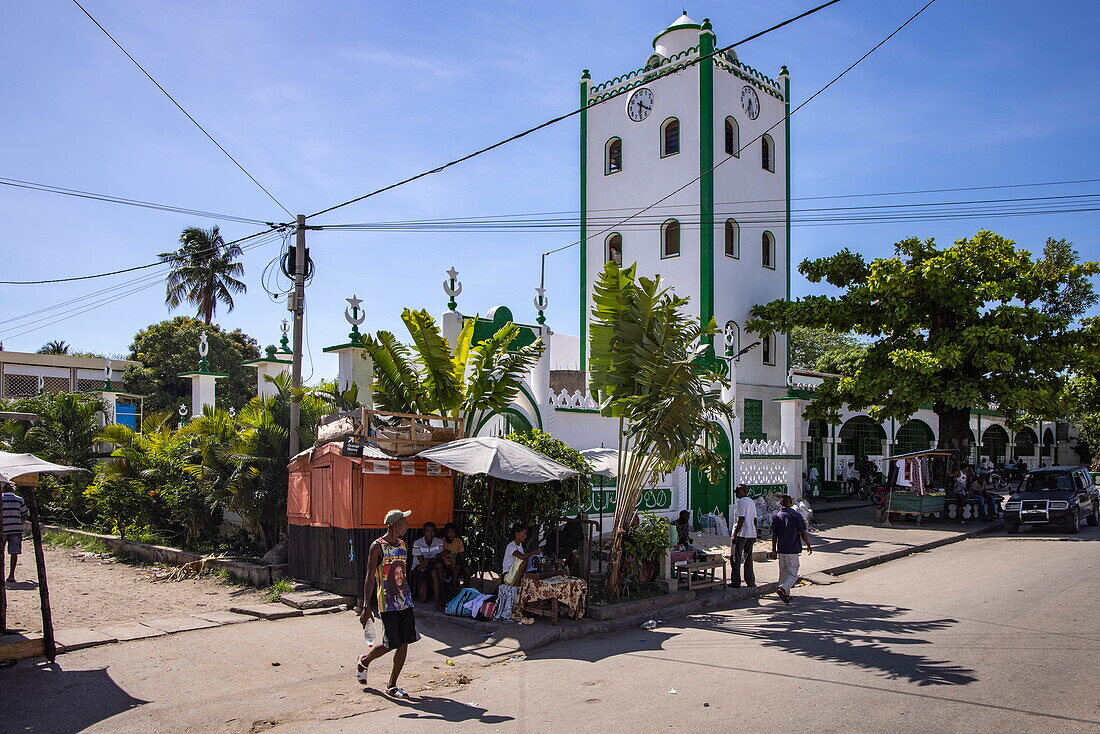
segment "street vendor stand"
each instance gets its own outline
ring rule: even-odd
[[[485,509],[484,528],[486,538],[492,510],[493,491],[499,481],[536,485],[554,481],[564,481],[576,477],[579,473],[528,447],[501,437],[475,437],[461,439],[422,451],[416,456],[435,462],[460,474],[470,476],[484,475],[489,483],[490,495],[489,506]],[[587,611],[588,580],[553,572],[541,579],[539,574],[525,574],[516,593],[516,609],[533,614],[544,614],[556,621],[559,604],[564,604],[569,608],[571,616],[580,617]],[[485,558],[480,558],[479,579],[485,571]]]
[[[931,449],[902,454],[886,458],[888,465],[886,496],[883,503],[884,513],[884,525],[889,526],[891,515],[916,515],[918,525],[922,525],[925,515],[939,516],[943,515],[948,477],[947,472],[949,459],[955,454],[949,450]]]
[[[0,480],[11,482],[25,491],[25,500],[30,514],[33,543],[37,572],[43,630],[44,654],[51,663],[55,661],[56,650],[41,531],[36,494],[37,476],[43,473],[58,474],[86,471],[76,467],[53,464],[30,454],[16,454],[0,451]],[[6,634],[6,618],[7,604],[5,584],[0,583],[0,634]],[[5,544],[0,541],[0,570],[5,566]]]

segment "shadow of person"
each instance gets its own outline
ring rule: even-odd
[[[453,699],[431,696],[415,696],[407,700],[394,699],[372,689],[372,693],[408,710],[406,713],[398,714],[401,719],[435,720],[453,722],[462,722],[473,721],[486,724],[498,724],[514,720],[512,716],[489,714],[486,708],[457,701]]]
[[[131,696],[113,681],[106,669],[65,671],[60,664],[38,663],[34,664],[24,661],[11,668],[0,669],[0,690],[4,690],[4,704],[0,728],[4,731],[50,734],[75,734],[103,721],[149,702]],[[66,700],[66,706],[56,705],[63,696]]]
[[[944,661],[893,649],[900,646],[927,645],[931,643],[916,635],[945,629],[958,623],[953,619],[913,620],[902,617],[910,610],[884,605],[855,603],[843,600],[813,597],[802,599],[797,598],[792,606],[755,608],[737,616],[710,614],[694,618],[691,623],[718,631],[756,639],[763,645],[816,660],[868,670],[892,679],[903,679],[921,685],[966,685],[977,680],[973,670]]]
[[[7,590],[34,590],[38,588],[37,582],[28,580],[26,581],[17,581],[13,582],[9,581],[4,582]]]

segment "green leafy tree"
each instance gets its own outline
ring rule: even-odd
[[[192,305],[205,324],[211,325],[219,303],[224,304],[230,312],[234,306],[233,296],[245,293],[247,286],[238,278],[243,275],[244,266],[236,260],[242,256],[242,250],[238,244],[227,245],[221,235],[217,225],[208,230],[193,227],[184,229],[179,238],[180,248],[174,252],[162,253],[158,257],[172,265],[166,280],[166,303],[172,310],[185,303]]]
[[[717,331],[714,321],[703,325],[685,310],[688,299],[676,296],[659,278],[635,277],[635,265],[623,268],[609,261],[595,284],[590,335],[590,387],[604,416],[619,418],[619,461],[611,561],[607,584],[613,592],[621,586],[624,558],[623,541],[644,487],[656,474],[688,464],[707,471],[712,477],[725,469],[722,457],[709,447],[721,430],[713,421],[732,418],[732,407],[721,400],[715,384],[727,384],[719,363],[707,358],[701,343]]]
[[[402,343],[390,332],[382,331],[364,340],[374,363],[375,381],[373,388],[375,403],[380,409],[396,412],[443,415],[459,418],[468,436],[482,416],[502,410],[515,399],[523,378],[537,362],[544,348],[541,340],[517,349],[510,348],[520,332],[520,326],[508,323],[487,339],[475,344],[473,338],[475,319],[468,319],[454,345],[447,343],[434,319],[427,311],[405,309],[401,315],[412,340],[411,346]]]
[[[256,394],[254,369],[241,363],[260,357],[256,340],[239,330],[225,331],[218,325],[207,326],[197,319],[182,316],[150,325],[136,334],[130,348],[128,359],[139,361],[142,366],[129,368],[123,376],[123,385],[128,392],[144,395],[144,410],[148,413],[174,411],[182,403],[190,403],[191,383],[189,379],[176,377],[181,373],[197,369],[199,336],[204,331],[208,334],[210,370],[214,372],[225,373],[230,377],[218,381],[217,407],[240,409]]]
[[[37,351],[38,354],[49,355],[69,355],[71,350],[70,345],[64,341],[49,341]]]
[[[825,329],[817,329],[801,326],[797,326],[790,331],[789,340],[791,365],[795,368],[828,372],[853,358],[857,358],[865,349],[865,344],[859,338],[847,333],[839,333]]]
[[[1071,378],[1066,387],[1065,402],[1068,407],[1066,415],[1079,429],[1079,442],[1074,448],[1080,456],[1082,461],[1091,464],[1093,471],[1100,470],[1100,401],[1100,381],[1097,374],[1086,374],[1078,373]]]
[[[95,464],[98,456],[94,440],[99,430],[100,412],[104,410],[103,402],[95,397],[80,393],[45,393],[41,395],[10,401],[8,410],[38,414],[39,420],[32,424],[26,421],[0,421],[0,442],[11,452],[32,453],[51,462],[88,469]],[[83,494],[92,474],[83,472],[57,477],[43,477],[42,482],[41,500],[52,514],[66,516],[78,522],[86,521],[89,516]]]
[[[526,446],[578,472],[578,476],[562,482],[550,482],[536,485],[494,480],[492,486],[485,476],[464,477],[458,503],[465,512],[464,538],[472,557],[488,559],[496,557],[511,539],[508,526],[512,523],[538,524],[548,519],[561,518],[567,509],[584,504],[591,488],[589,476],[590,468],[580,452],[548,433],[537,429],[508,434],[505,438]]]
[[[993,232],[979,231],[975,236],[942,248],[932,240],[907,239],[895,244],[895,256],[868,261],[847,249],[827,258],[803,261],[798,270],[813,283],[824,281],[841,290],[840,295],[821,295],[755,306],[746,329],[764,334],[802,327],[863,335],[870,340],[865,351],[842,367],[843,377],[825,378],[808,413],[812,417],[832,417],[844,405],[867,411],[874,420],[909,418],[922,405],[931,404],[939,420],[940,446],[969,455],[969,416],[972,408],[996,409],[1014,426],[1033,418],[1053,419],[1063,412],[1068,365],[1088,369],[1100,359],[1100,323],[1080,317],[1098,301],[1091,280],[1100,270],[1096,262],[1081,262],[1074,248],[1064,240],[1049,239],[1038,258]]]

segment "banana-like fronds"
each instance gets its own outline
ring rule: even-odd
[[[437,407],[448,406],[458,403],[462,397],[461,381],[463,375],[456,375],[454,359],[450,348],[434,318],[427,311],[404,309],[402,316],[414,344],[415,361],[420,368],[419,372],[424,394],[430,396]]]

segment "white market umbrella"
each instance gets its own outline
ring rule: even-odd
[[[45,473],[52,473],[56,474],[86,471],[80,468],[56,464],[43,460],[31,454],[19,454],[0,451],[0,480],[11,481],[18,477],[26,474]]]
[[[536,451],[513,441],[498,437],[475,437],[461,439],[430,448],[419,453],[419,457],[436,462],[457,472],[468,475],[484,474],[498,479],[520,483],[539,484],[576,476],[578,472]]]
[[[609,478],[616,478],[619,470],[619,450],[611,448],[598,447],[579,451],[592,468],[592,474]],[[633,453],[628,451],[624,453],[624,459],[629,463],[633,458]]]

